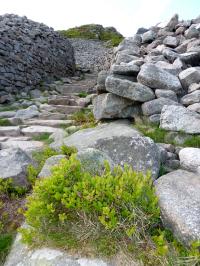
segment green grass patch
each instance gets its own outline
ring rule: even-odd
[[[26,222],[32,227],[20,229],[24,242],[33,246],[41,245],[43,243],[49,246],[60,247],[70,250],[77,251],[83,254],[88,254],[98,256],[112,257],[121,252],[125,254],[129,254],[146,265],[197,265],[195,262],[199,261],[199,243],[194,243],[190,250],[183,247],[180,243],[175,240],[170,232],[163,229],[162,223],[160,217],[160,210],[150,174],[142,175],[144,174],[133,171],[132,167],[126,166],[123,171],[120,166],[111,171],[107,162],[105,165],[105,172],[100,176],[94,176],[82,170],[81,162],[77,160],[74,154],[68,159],[63,159],[58,166],[55,166],[52,171],[52,176],[47,179],[37,180],[33,189],[33,193],[27,198],[27,209],[25,212]],[[189,257],[191,264],[178,264],[178,261],[186,261]]]
[[[12,123],[7,119],[0,119],[0,126],[12,126]]]
[[[44,133],[38,136],[33,137],[32,139],[36,141],[41,141],[45,143],[46,144],[50,144],[54,141],[53,140],[49,138],[51,134],[49,133]]]
[[[183,146],[187,147],[191,147],[200,148],[200,136],[196,136],[194,135],[185,140]]]
[[[70,38],[92,39],[97,40],[106,41],[110,41],[111,46],[116,46],[123,40],[123,36],[119,33],[111,30],[112,29],[106,29],[99,25],[93,24],[89,24],[87,25],[83,25],[79,27],[71,28],[67,30],[63,30],[59,31],[62,36]]]
[[[71,119],[75,121],[75,125],[82,126],[82,128],[86,128],[95,127],[96,125],[96,121],[92,112],[90,109],[85,109],[87,108],[83,109],[74,113],[73,115],[72,113]]]
[[[88,96],[88,93],[84,91],[82,93],[81,91],[78,95],[79,97],[84,98]]]
[[[14,237],[14,235],[12,234],[8,234],[8,233],[6,234],[1,234],[0,237],[0,265],[3,265],[4,262],[6,257],[8,254],[10,250]]]

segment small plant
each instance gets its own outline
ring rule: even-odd
[[[77,153],[77,148],[73,146],[69,146],[63,145],[62,144],[61,149],[62,154],[66,155],[68,158],[73,154]]]
[[[190,137],[185,140],[183,146],[187,147],[191,147],[200,148],[200,136],[196,136],[194,135]]]
[[[78,111],[73,114],[72,113],[72,117],[71,119],[75,121],[75,125],[81,125],[82,127],[83,128],[94,127],[96,126],[96,122],[93,114],[91,110],[87,109],[83,109],[79,111]]]
[[[12,123],[7,119],[0,119],[0,126],[12,126]]]
[[[84,98],[88,96],[88,93],[84,91],[82,92],[81,92],[77,95],[81,98]]]
[[[38,136],[33,137],[32,139],[36,141],[41,141],[45,143],[46,144],[50,144],[54,141],[53,140],[49,138],[50,134],[51,133],[44,133]]]
[[[12,234],[6,233],[8,234],[0,234],[0,265],[3,265],[5,259],[11,247],[13,240],[14,235]]]

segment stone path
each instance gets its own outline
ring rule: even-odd
[[[56,92],[61,92],[50,95],[46,98],[46,103],[42,103],[40,98],[36,98],[31,101],[32,105],[27,108],[14,111],[0,111],[0,119],[8,119],[13,126],[0,126],[0,149],[15,148],[20,148],[28,153],[33,151],[43,149],[44,143],[35,139],[35,138],[39,138],[46,133],[50,135],[53,134],[61,135],[66,133],[66,129],[73,126],[74,122],[71,118],[72,114],[85,108],[90,107],[92,100],[91,94],[95,92],[96,78],[96,74],[85,74],[84,80],[78,77],[63,79],[63,82],[55,82],[49,86],[56,88]],[[87,97],[78,97],[85,94]]]

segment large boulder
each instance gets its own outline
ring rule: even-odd
[[[15,115],[15,118],[24,119],[30,119],[34,117],[38,117],[40,113],[39,112],[37,106],[33,105],[25,109],[18,110]]]
[[[0,178],[7,179],[11,178],[14,184],[14,185],[24,187],[28,186],[29,183],[27,179],[27,169],[28,165],[33,164],[35,163],[33,161],[25,152],[18,148],[10,148],[6,149],[0,150]]]
[[[0,66],[1,70],[0,81],[0,86],[4,88],[5,90],[11,88],[11,92],[15,93],[25,89],[26,92],[36,87],[41,85],[41,81],[49,80],[62,77],[73,74],[75,70],[75,62],[73,49],[68,39],[63,37],[57,32],[43,24],[35,22],[24,17],[20,17],[16,15],[7,14],[0,17],[0,36],[1,42],[0,47],[1,53],[0,57],[1,61]]]
[[[128,64],[120,65],[113,64],[111,67],[111,71],[113,74],[124,75],[131,76],[135,76],[139,73],[140,69],[140,67],[135,64],[130,65],[129,62]]]
[[[138,81],[143,84],[151,88],[158,89],[171,90],[177,93],[178,92],[180,92],[182,87],[178,78],[175,76],[171,74],[166,71],[155,66],[154,64],[147,63],[143,65],[142,65],[141,69],[138,75]]]
[[[178,103],[177,102],[170,99],[171,98],[166,98],[160,97],[160,98],[149,101],[142,104],[142,110],[143,114],[148,116],[156,114],[160,114],[162,110],[162,108],[166,105],[178,105]]]
[[[199,172],[200,174],[200,149],[198,148],[187,147],[180,150],[179,154],[180,162],[181,167],[186,170],[194,172]]]
[[[143,102],[149,101],[155,98],[154,92],[150,88],[146,86],[136,82],[132,82],[128,80],[124,79],[117,78],[112,76],[109,76],[106,80],[106,90],[117,95],[122,97],[127,98],[134,101]]]
[[[133,104],[131,100],[123,98],[111,93],[105,93],[97,96],[93,101],[94,106],[93,111],[94,115],[97,120],[105,119],[120,118],[129,118],[134,117],[134,116],[139,114],[140,110],[138,106]]]
[[[177,170],[166,175],[162,176],[157,180],[155,184],[156,190],[157,195],[159,199],[159,203],[161,210],[161,215],[165,226],[171,230],[180,241],[189,246],[193,241],[200,240],[200,177],[199,175],[182,170]]]
[[[175,131],[182,131],[186,133],[192,134],[196,134],[200,133],[200,114],[199,114],[188,109],[182,106],[177,106],[173,105],[171,106],[164,106],[161,113],[160,123],[160,127],[166,130]]]
[[[118,121],[110,123],[101,125],[94,128],[87,129],[81,130],[68,137],[64,139],[64,144],[70,146],[75,146],[79,151],[88,148],[95,148],[105,153],[112,159],[114,163],[123,166],[124,164],[128,164],[132,166],[136,171],[140,171],[145,172],[149,169],[152,173],[152,177],[156,178],[158,175],[160,164],[160,152],[156,144],[149,138],[141,136],[139,132],[134,129],[127,121]]]

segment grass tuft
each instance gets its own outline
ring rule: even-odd
[[[12,123],[7,119],[0,119],[0,126],[12,126]]]

